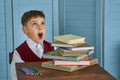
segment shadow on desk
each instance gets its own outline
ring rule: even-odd
[[[17,74],[18,80],[116,80],[115,78],[101,67],[97,64],[95,65],[93,65],[89,67],[82,69],[72,72],[68,72],[57,70],[45,68],[41,67],[41,63],[39,62],[32,62],[30,63],[16,63]],[[33,68],[35,67],[39,69],[40,69],[41,72],[43,72],[43,75],[30,76],[26,75],[22,72],[20,70],[21,67],[29,67]]]

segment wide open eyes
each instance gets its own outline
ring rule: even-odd
[[[31,23],[31,26],[34,27],[44,27],[45,26],[45,22],[40,23],[40,24],[36,22]]]

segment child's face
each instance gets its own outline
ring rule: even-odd
[[[46,31],[45,21],[44,18],[40,17],[36,17],[38,18],[32,18],[27,24],[27,26],[23,26],[23,28],[22,28],[25,34],[31,39],[35,42],[38,43],[42,43],[45,37]]]

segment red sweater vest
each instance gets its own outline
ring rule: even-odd
[[[24,60],[26,62],[44,62],[49,60],[50,59],[41,58],[41,59],[35,55],[31,49],[29,47],[26,42],[27,41],[24,42],[17,48],[16,49],[18,52],[22,60]],[[54,50],[54,49],[53,45],[52,47],[50,43],[44,40],[43,43],[44,48],[44,52],[42,53],[44,53]]]

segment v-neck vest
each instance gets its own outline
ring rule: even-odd
[[[35,53],[31,50],[25,40],[21,45],[17,48],[16,49],[20,56],[22,60],[24,60],[26,62],[44,62],[49,60],[50,59],[40,58],[34,54]],[[54,50],[54,47],[50,45],[52,44],[44,40],[43,43],[44,49],[43,53],[44,53]]]

